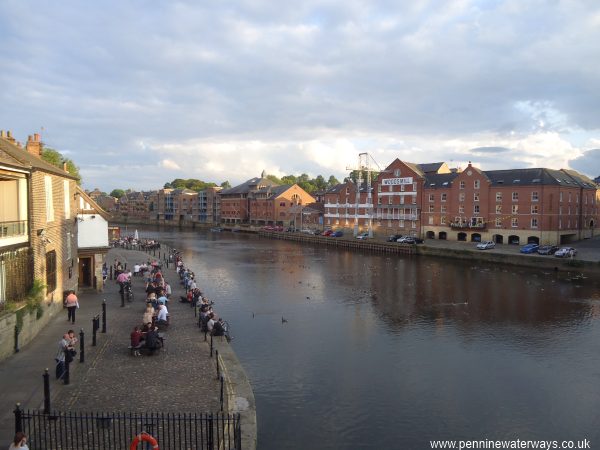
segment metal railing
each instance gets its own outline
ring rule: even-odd
[[[0,238],[4,238],[16,236],[22,236],[27,234],[27,225],[28,223],[26,219],[21,221],[12,221],[0,222]]]
[[[95,449],[102,450],[128,450],[134,438],[142,432],[152,435],[157,441],[160,449],[179,450],[210,450],[214,449],[241,450],[241,430],[239,414],[211,413],[151,413],[147,414],[118,412],[112,413],[52,412],[21,410],[18,404],[14,411],[15,419],[15,431],[22,431],[27,435],[30,448],[70,450]]]

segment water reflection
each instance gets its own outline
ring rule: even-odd
[[[201,288],[217,302],[217,310],[233,325],[234,347],[251,379],[257,397],[260,449],[427,448],[428,439],[567,439],[600,438],[597,430],[600,370],[595,343],[600,341],[597,321],[600,299],[597,280],[569,281],[567,275],[446,259],[371,255],[227,233],[166,232],[160,237],[183,249],[184,256],[198,274]]]

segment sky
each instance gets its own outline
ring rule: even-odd
[[[279,176],[288,174],[344,178],[358,163],[358,153],[368,152],[375,168],[384,168],[396,158],[416,163],[446,162],[452,167],[466,167],[469,161],[484,170],[534,167],[571,168],[592,177],[600,176],[600,3],[595,0],[368,1],[332,0],[285,2],[260,0],[204,1],[108,0],[100,2],[81,1],[1,0],[0,13],[0,129],[9,130],[23,143],[31,133],[41,133],[44,144],[59,151],[79,165],[85,189],[157,189],[175,178],[192,178],[235,185],[265,172]]]

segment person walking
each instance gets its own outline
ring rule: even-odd
[[[79,306],[78,299],[74,292],[74,291],[71,290],[67,296],[65,300],[65,306],[67,307],[68,313],[68,321],[71,321],[74,325],[75,321],[75,312],[76,310]]]
[[[14,437],[13,441],[10,445],[8,449],[9,450],[14,450],[18,449],[23,450],[29,450],[29,447],[27,445],[27,436],[22,432],[17,432]]]

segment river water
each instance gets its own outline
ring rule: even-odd
[[[216,311],[230,323],[234,337],[233,346],[250,379],[256,397],[259,449],[429,449],[429,440],[454,439],[589,440],[600,447],[600,287],[597,280],[569,281],[564,274],[447,259],[372,254],[265,239],[253,235],[188,231],[146,232],[183,251],[184,261],[196,272],[202,292],[216,302]]]

